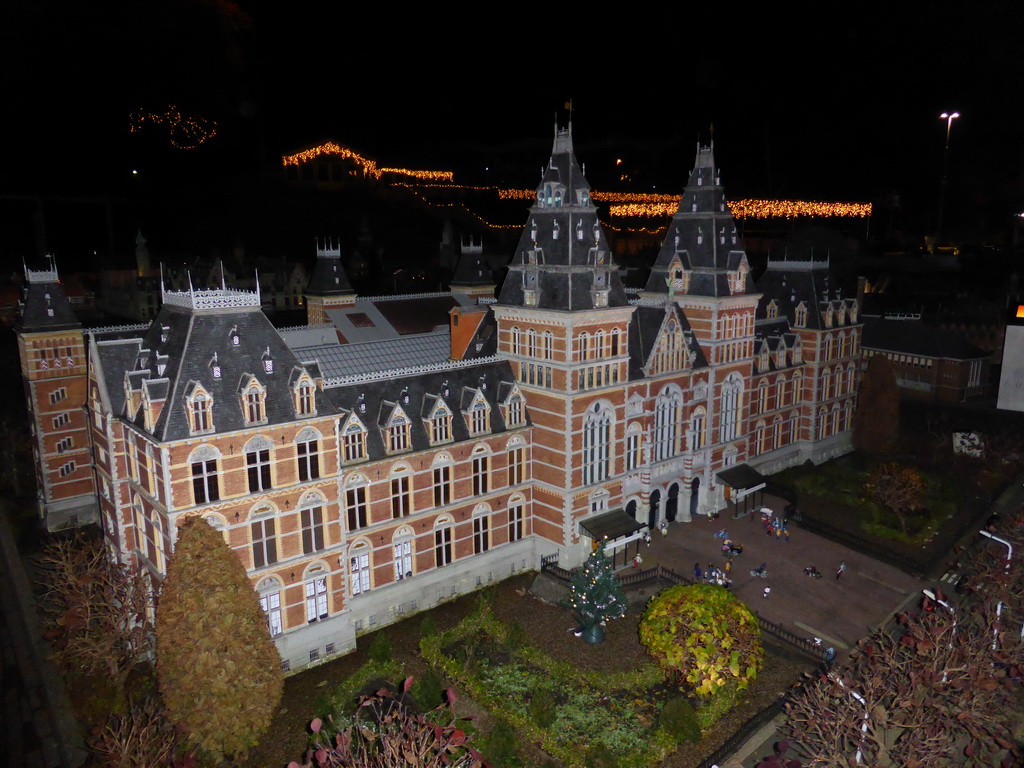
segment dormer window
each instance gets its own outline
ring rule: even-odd
[[[771,300],[767,306],[767,315],[768,319],[773,320],[778,319],[778,306],[775,300]]]
[[[315,386],[309,379],[301,379],[295,389],[295,408],[297,416],[307,416],[315,414]]]
[[[832,327],[833,321],[833,311],[831,306],[829,305],[826,310],[824,319],[825,327],[829,328]]]
[[[233,326],[229,333],[230,342],[233,347],[237,347],[240,346],[240,336],[238,331],[237,326]]]
[[[213,378],[216,379],[220,379],[222,375],[222,369],[219,363],[218,357],[216,352],[215,352],[209,364]]]
[[[433,412],[430,422],[430,426],[431,444],[436,445],[450,442],[452,439],[452,413],[444,404],[439,402]]]
[[[160,339],[161,343],[166,343],[168,339],[169,326],[161,325],[161,334]]]
[[[267,347],[262,357],[262,363],[264,372],[268,374],[273,373],[274,367],[273,360],[270,354],[269,347]]]
[[[406,451],[411,448],[411,434],[410,429],[411,423],[400,407],[396,407],[387,423],[384,432],[387,453],[396,453]]]
[[[365,460],[367,458],[366,443],[367,430],[359,420],[353,416],[345,427],[343,433],[343,461],[347,463]]]
[[[266,397],[266,389],[253,377],[249,377],[249,382],[241,393],[243,412],[247,424],[254,424],[261,423],[266,421],[265,401]]]
[[[523,426],[525,423],[525,401],[519,390],[514,390],[506,402],[507,416],[506,420],[507,426],[512,427]]]
[[[212,413],[212,399],[201,387],[197,386],[187,403],[190,430],[192,434],[200,434],[209,432],[213,430]]]
[[[795,311],[795,326],[800,327],[806,327],[807,321],[807,309],[805,303],[800,303]]]
[[[467,421],[467,425],[472,435],[480,435],[490,433],[490,406],[481,394],[474,399],[466,415]]]

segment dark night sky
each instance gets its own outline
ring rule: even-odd
[[[176,0],[160,3],[39,0],[8,3],[0,13],[0,132],[9,153],[0,176],[0,194],[133,194],[129,170],[136,167],[155,184],[197,185],[256,168],[259,162],[331,138],[389,165],[457,170],[456,180],[532,186],[548,152],[555,113],[572,97],[577,153],[596,187],[611,186],[614,157],[624,158],[635,191],[680,191],[699,136],[705,142],[714,123],[716,152],[730,196],[870,200],[897,191],[908,206],[929,207],[938,191],[945,134],[944,110],[958,110],[950,152],[951,193],[963,215],[999,217],[1024,205],[1024,61],[1019,41],[1024,13],[1017,2],[955,2],[821,5],[797,14],[776,3],[750,12],[728,3],[707,14],[682,4],[667,14],[626,10],[604,17],[595,6],[562,7],[514,4],[461,11],[436,5],[415,14],[381,3],[380,11],[274,0]],[[132,136],[127,131],[129,109],[173,104],[218,121],[218,137],[192,153],[171,149],[155,134]]]

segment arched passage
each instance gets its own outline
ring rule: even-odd
[[[666,503],[666,518],[667,522],[671,523],[676,521],[678,508],[679,484],[674,482],[669,488]]]
[[[657,489],[651,492],[648,521],[648,526],[652,529],[656,527],[658,522],[658,516],[661,499],[661,491]]]
[[[691,517],[697,513],[699,495],[700,479],[699,477],[694,477],[691,484],[690,502],[690,511]]]

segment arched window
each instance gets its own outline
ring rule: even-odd
[[[250,513],[250,528],[253,568],[261,568],[276,563],[278,558],[276,540],[275,511],[273,507],[267,504],[261,504]]]
[[[610,406],[600,403],[595,403],[588,408],[583,425],[583,483],[587,485],[606,480],[611,475],[610,458],[612,412]]]
[[[257,424],[266,422],[266,411],[265,406],[266,390],[255,377],[249,375],[240,393],[244,418],[247,424]]]
[[[641,455],[642,445],[642,429],[638,422],[631,422],[627,428],[625,438],[626,442],[625,453],[626,471],[634,471],[640,466],[642,459]]]
[[[212,417],[212,398],[203,388],[197,385],[188,401],[188,411],[190,430],[192,434],[200,434],[212,432],[214,428]]]
[[[309,375],[303,372],[296,382],[293,390],[293,394],[295,411],[297,416],[308,416],[316,414],[316,406],[315,397],[316,387]]]
[[[553,358],[553,334],[549,331],[545,331],[543,335],[544,353],[544,358],[549,360]]]
[[[525,482],[526,456],[526,448],[525,443],[520,437],[514,437],[508,442],[507,450],[508,486],[515,486]]]
[[[271,462],[272,444],[270,440],[261,436],[258,436],[249,441],[245,447],[249,493],[254,493],[272,489]]]
[[[689,440],[690,450],[699,450],[703,448],[706,442],[706,411],[703,406],[698,406],[692,413]]]
[[[509,498],[508,505],[508,542],[520,541],[524,536],[524,508],[525,504],[522,494],[514,494]]]
[[[795,320],[794,325],[797,327],[805,327],[807,323],[807,307],[802,301],[797,307],[795,311]]]
[[[486,504],[478,504],[474,509],[472,514],[473,528],[473,536],[474,554],[481,554],[490,549],[490,518],[491,508]]]
[[[655,406],[655,426],[654,443],[655,461],[662,461],[676,455],[679,449],[680,427],[680,422],[682,415],[682,395],[678,388],[668,387],[658,395]]]
[[[528,350],[527,352],[530,357],[535,357],[537,354],[537,345],[536,341],[537,339],[536,332],[533,328],[529,329],[527,336],[528,338]]]
[[[320,475],[319,448],[320,433],[313,428],[307,427],[298,433],[295,439],[297,460],[298,478],[300,482],[319,479]]]
[[[832,389],[832,378],[830,369],[825,369],[822,373],[822,381],[821,390],[823,399],[827,399],[831,398],[833,394]]]
[[[826,409],[823,407],[817,411],[817,436],[819,440],[827,436],[828,423],[828,415]]]
[[[590,338],[588,333],[583,332],[578,336],[579,352],[579,360],[590,360]]]
[[[347,530],[352,531],[364,528],[368,525],[368,506],[367,495],[368,481],[364,475],[356,473],[349,476],[345,482],[345,499]]]
[[[758,412],[762,414],[767,412],[769,409],[769,385],[766,380],[762,380],[759,384],[758,389]]]
[[[433,459],[433,499],[435,508],[445,506],[452,502],[452,457],[446,453],[440,453]]]
[[[414,531],[408,526],[402,526],[396,531],[393,541],[393,557],[396,581],[413,576],[413,550]]]
[[[512,342],[511,343],[513,355],[522,355],[522,346],[521,329],[517,326],[513,326],[511,333]]]
[[[204,445],[193,451],[189,458],[191,467],[194,504],[199,505],[219,501],[219,480],[218,461],[220,454],[216,447]]]
[[[782,446],[782,434],[783,422],[781,416],[776,416],[772,426],[772,448],[776,449]]]
[[[721,441],[725,442],[733,440],[738,436],[742,404],[742,379],[735,373],[729,375],[722,387],[721,404]]]
[[[490,453],[489,448],[485,445],[477,445],[472,452],[472,469],[473,491],[475,496],[486,494],[490,489]]]
[[[452,543],[453,519],[448,515],[442,515],[436,521],[434,527],[434,541],[435,567],[442,567],[451,563],[453,558]]]
[[[370,591],[372,584],[372,576],[370,564],[371,547],[366,540],[358,540],[349,549],[350,590],[353,597]]]
[[[302,548],[304,554],[311,554],[325,549],[324,514],[325,500],[320,494],[314,492],[306,495],[300,502],[300,517]]]
[[[307,622],[312,623],[326,619],[329,614],[329,598],[327,568],[321,563],[315,563],[309,567],[304,575]]]
[[[769,434],[766,422],[762,419],[757,421],[755,428],[755,444],[757,453],[762,453],[768,451],[768,440]]]
[[[343,444],[343,462],[348,463],[366,460],[367,456],[366,443],[367,430],[356,416],[352,414],[343,430],[342,436]]]
[[[412,493],[411,488],[412,472],[408,465],[402,464],[396,464],[392,469],[390,475],[391,501],[392,515],[394,520],[410,515],[412,511]]]
[[[269,576],[261,580],[257,588],[261,607],[266,617],[268,629],[271,636],[277,636],[283,632],[283,616],[281,606],[281,596],[282,582],[275,576]]]

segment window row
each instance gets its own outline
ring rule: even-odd
[[[221,473],[218,467],[219,453],[211,446],[204,446],[192,453],[190,461],[194,504],[198,505],[218,501],[221,497],[220,481]],[[256,493],[274,488],[273,467],[273,451],[270,441],[265,438],[256,438],[247,445],[245,455],[248,493]],[[303,430],[298,436],[295,444],[296,454],[296,475],[300,483],[321,478],[319,439],[312,430]]]
[[[267,423],[267,389],[254,375],[246,374],[238,393],[239,403],[246,425],[257,425]],[[202,434],[212,432],[215,428],[213,396],[200,384],[195,384],[186,397],[186,409],[191,434]],[[292,405],[296,417],[316,415],[316,385],[307,373],[303,373],[297,380],[292,389]],[[220,378],[221,368],[215,357],[211,362],[211,368],[214,378]]]

